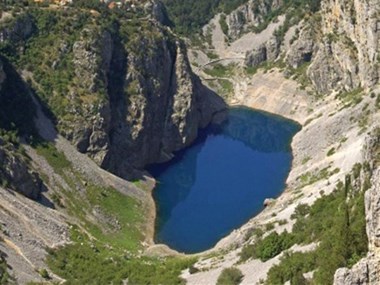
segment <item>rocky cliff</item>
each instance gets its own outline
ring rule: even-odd
[[[297,8],[294,2],[290,6],[280,1],[269,1],[249,2],[226,17],[226,22],[228,26],[228,35],[230,39],[235,40],[254,27],[253,31],[260,31],[276,15],[285,15],[285,21],[274,33],[274,38],[246,54],[246,66],[256,66],[265,61],[273,61],[279,58],[267,56],[267,49],[276,56],[281,52],[284,56],[288,65],[295,69],[307,63],[307,74],[315,89],[320,93],[327,93],[333,90],[344,91],[360,88],[373,87],[379,80],[380,65],[379,46],[380,5],[378,0],[364,1],[334,1],[324,0],[310,8],[312,2],[302,1]]]
[[[172,157],[172,153],[190,144],[197,136],[198,128],[204,127],[211,121],[213,114],[225,108],[223,101],[215,94],[206,88],[193,73],[187,58],[185,45],[164,24],[168,21],[164,7],[160,2],[148,1],[141,8],[137,7],[134,13],[123,11],[125,17],[119,17],[114,21],[106,22],[90,13],[84,18],[77,10],[57,11],[33,11],[29,14],[19,16],[2,30],[0,41],[11,46],[15,52],[15,57],[21,57],[21,67],[30,70],[27,74],[35,90],[55,118],[58,128],[63,135],[75,144],[79,151],[92,157],[98,164],[116,174],[125,177],[133,177],[136,169],[140,170],[149,164],[168,160]],[[24,26],[21,42],[15,35],[21,26]],[[30,36],[31,43],[24,53],[22,48]],[[55,30],[61,37],[45,36]],[[78,26],[70,25],[72,21],[78,21]],[[61,28],[60,24],[67,25],[66,30]],[[50,22],[50,26],[46,24],[45,20]]]
[[[372,87],[379,81],[380,63],[379,51],[380,17],[380,6],[378,0],[362,1],[327,1],[322,1],[321,12],[322,20],[321,25],[322,39],[317,43],[319,49],[315,54],[313,61],[308,71],[308,74],[318,91],[325,92],[341,88],[346,90],[361,87]]]
[[[228,15],[227,15],[225,20],[228,27],[228,32],[227,36],[231,39],[234,40],[243,34],[251,30],[260,30],[264,26],[267,21],[268,14],[272,13],[280,8],[283,4],[283,0],[263,0],[257,1],[251,0],[234,11]]]
[[[33,199],[38,199],[41,192],[44,188],[42,181],[36,172],[31,169],[29,160],[20,144],[18,136],[25,135],[27,131],[30,134],[34,129],[29,123],[33,120],[34,110],[30,98],[28,98],[28,91],[21,79],[6,59],[0,57],[0,104],[1,108],[0,113],[0,184],[21,193],[26,196]]]
[[[140,169],[149,164],[169,160],[174,152],[188,145],[196,138],[198,129],[207,125],[215,112],[223,109],[223,102],[203,86],[192,72],[187,58],[184,44],[177,39],[165,28],[154,22],[148,22],[150,32],[136,36],[127,43],[118,40],[116,35],[105,31],[98,33],[84,30],[90,37],[86,39],[82,36],[80,40],[74,43],[73,48],[76,76],[83,79],[81,83],[87,92],[101,92],[105,98],[97,108],[97,112],[87,111],[93,115],[90,120],[81,125],[75,123],[72,127],[73,133],[67,133],[81,152],[88,153],[103,167],[121,176],[129,177],[135,168]]]

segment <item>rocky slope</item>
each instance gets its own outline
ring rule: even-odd
[[[128,244],[119,251],[123,252],[132,245],[140,250],[152,244],[154,224],[154,205],[149,193],[153,184],[149,177],[142,176],[142,170],[146,165],[171,159],[174,152],[190,144],[197,136],[198,128],[205,127],[215,115],[225,109],[224,101],[203,85],[190,68],[184,43],[164,25],[167,20],[161,2],[147,1],[127,15],[111,15],[113,11],[100,9],[108,23],[97,12],[84,9],[32,9],[19,10],[0,25],[1,54],[6,56],[0,58],[0,176],[2,201],[0,205],[0,251],[17,283],[24,284],[32,280],[41,282],[47,278],[63,281],[46,267],[47,250],[63,246],[70,240],[68,224],[74,224],[88,239],[88,246],[102,248],[108,255],[109,247],[121,246],[103,238],[109,235],[121,235],[120,241]],[[99,166],[122,177],[140,178],[139,187],[99,168]],[[115,204],[122,203],[122,209],[106,206],[110,199]],[[124,217],[134,211],[135,222]]]
[[[353,284],[378,284],[380,281],[380,226],[379,222],[380,214],[380,206],[379,171],[378,167],[379,143],[379,135],[377,130],[368,138],[364,147],[364,155],[367,160],[374,162],[374,174],[372,178],[372,188],[367,191],[365,198],[367,228],[367,234],[369,241],[369,254],[350,269],[344,268],[337,270],[334,277],[334,285]]]
[[[319,193],[331,193],[339,180],[344,181],[346,175],[351,173],[353,166],[357,163],[373,162],[374,158],[360,151],[366,146],[367,130],[377,126],[378,110],[376,100],[379,88],[379,18],[380,6],[378,1],[334,1],[324,0],[316,11],[304,14],[296,9],[289,9],[285,6],[275,6],[269,13],[264,11],[262,23],[269,20],[264,16],[278,13],[283,15],[272,21],[264,31],[251,32],[246,24],[250,18],[253,27],[259,27],[261,19],[253,17],[252,2],[248,3],[225,17],[228,28],[229,43],[221,35],[223,24],[218,15],[204,30],[212,34],[213,53],[220,57],[216,60],[212,57],[207,61],[207,53],[189,54],[199,74],[209,86],[220,90],[219,81],[228,80],[233,88],[225,98],[231,104],[244,105],[268,111],[294,119],[303,124],[303,129],[295,136],[292,144],[294,157],[292,170],[287,181],[287,190],[274,204],[244,226],[232,233],[218,244],[217,248],[232,248],[226,255],[213,258],[205,258],[197,263],[201,272],[191,274],[184,272],[184,276],[189,284],[196,284],[204,280],[214,284],[223,268],[237,266],[243,273],[242,284],[261,284],[271,269],[281,263],[280,255],[264,262],[253,258],[241,264],[238,258],[250,233],[259,227],[279,222],[274,231],[281,232],[292,229],[292,222],[282,227],[279,221],[288,220],[298,203],[312,204],[320,198]],[[351,269],[344,268],[336,271],[335,284],[378,284],[379,251],[374,243],[378,229],[377,224],[378,198],[376,193],[377,167],[374,167],[373,186],[366,194],[367,233],[369,240],[369,255]],[[300,180],[325,167],[335,167],[340,171],[308,185],[300,185]],[[228,76],[210,76],[214,70],[220,70],[219,65],[223,65]],[[310,279],[317,274],[315,270],[305,273],[301,279]],[[233,25],[228,25],[231,18],[235,20]],[[266,1],[268,9],[273,2]],[[332,284],[333,271],[329,277]],[[372,145],[378,145],[376,138]]]
[[[372,187],[366,194],[367,233],[369,240],[369,255],[350,269],[339,269],[335,276],[335,284],[376,284],[379,280],[378,175],[376,149],[378,138],[374,135],[364,156],[361,151],[368,131],[378,122],[379,66],[379,1],[322,0],[320,12],[315,12],[310,3],[298,9],[289,9],[285,1],[262,0],[248,2],[224,18],[227,29],[227,41],[223,34],[221,15],[212,21],[211,41],[218,40],[214,52],[223,58],[210,59],[204,50],[188,52],[203,82],[192,71],[185,44],[165,24],[168,19],[161,3],[149,1],[136,6],[133,11],[92,10],[84,8],[18,10],[11,21],[1,21],[0,31],[1,53],[9,59],[1,58],[0,81],[0,172],[2,201],[0,205],[1,238],[0,251],[4,253],[18,283],[44,280],[47,248],[54,248],[49,264],[54,271],[67,278],[81,278],[86,272],[79,256],[96,264],[100,260],[108,260],[96,269],[98,277],[109,277],[101,271],[106,267],[122,282],[134,274],[119,276],[113,272],[119,266],[136,272],[136,266],[145,274],[156,272],[155,280],[165,274],[144,266],[157,264],[155,259],[138,263],[143,251],[152,244],[154,206],[149,193],[154,182],[142,175],[145,166],[172,158],[174,152],[190,144],[197,136],[198,128],[205,126],[226,107],[222,99],[206,86],[225,91],[227,103],[244,105],[269,111],[297,120],[304,127],[293,140],[294,160],[286,192],[261,214],[221,241],[212,252],[216,257],[203,255],[196,265],[201,271],[192,275],[188,269],[181,276],[191,284],[214,283],[224,267],[237,266],[244,272],[243,284],[261,283],[273,265],[281,262],[281,254],[265,262],[253,258],[239,264],[239,255],[245,245],[255,243],[252,233],[254,229],[274,225],[274,231],[291,230],[294,223],[291,217],[298,203],[312,205],[317,199],[332,192],[357,163],[372,162]],[[205,72],[215,64],[224,64],[228,71],[219,78],[214,78]],[[318,245],[314,243],[302,246],[294,245],[291,249],[298,252],[314,251]],[[148,253],[176,254],[161,247],[151,247]],[[133,184],[121,178],[137,178],[143,178]],[[49,270],[50,277],[57,281],[63,280]],[[66,245],[62,251],[55,249],[60,245]],[[312,279],[313,273],[307,272],[306,276]],[[161,267],[165,259],[158,259]]]

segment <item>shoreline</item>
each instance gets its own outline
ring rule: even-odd
[[[175,251],[164,244],[153,244],[147,248],[146,252],[155,252],[155,248],[160,248],[159,253],[165,255],[173,255],[193,257],[206,257],[210,254],[214,254],[225,250],[232,251],[247,242],[247,235],[253,228],[262,227],[272,222],[275,226],[274,230],[280,233],[285,230],[291,230],[293,223],[290,217],[298,203],[311,204],[320,197],[322,190],[326,195],[332,192],[337,181],[343,178],[345,174],[349,172],[354,164],[362,160],[361,149],[365,134],[358,134],[358,126],[353,126],[349,119],[355,112],[359,113],[365,100],[353,110],[347,109],[336,113],[340,102],[335,99],[333,94],[327,96],[322,100],[315,101],[303,91],[298,89],[298,83],[283,76],[278,70],[268,74],[259,72],[249,79],[253,84],[245,90],[235,93],[230,102],[226,102],[229,107],[241,106],[261,111],[292,120],[300,124],[302,128],[292,139],[291,145],[292,153],[292,161],[290,171],[286,180],[286,187],[275,200],[273,204],[265,208],[259,213],[221,239],[210,249],[194,254],[186,254]],[[339,169],[338,173],[333,174],[310,185],[302,185],[298,178],[306,174],[314,174],[326,167],[331,170]],[[330,156],[325,155],[331,147],[336,147],[338,151]],[[344,136],[348,136],[346,141],[337,146],[337,143]],[[281,225],[277,224],[281,220],[286,220],[287,224]]]
[[[146,254],[158,255],[163,256],[172,255],[176,256],[199,257],[217,252],[220,250],[225,249],[225,246],[218,245],[241,230],[246,226],[254,219],[259,217],[271,206],[265,207],[255,215],[249,218],[249,220],[240,226],[234,229],[216,243],[212,248],[196,253],[188,253],[180,252],[163,243],[155,243],[154,239],[155,235],[155,222],[157,217],[156,202],[153,197],[153,192],[155,187],[156,181],[154,177],[150,176],[148,177],[155,183],[150,190],[148,210],[149,220],[148,232],[146,240],[149,245],[145,250]],[[232,103],[226,102],[228,108],[237,108],[235,107],[247,108],[254,111],[267,113],[269,115],[279,117],[282,119],[292,121],[300,126],[300,130],[293,136],[291,144],[290,143],[292,157],[290,170],[285,182],[285,187],[274,200],[275,201],[285,194],[288,188],[287,183],[290,174],[294,167],[293,142],[296,135],[302,131],[303,124],[292,117],[286,116],[263,109],[255,108],[241,102],[236,102]]]

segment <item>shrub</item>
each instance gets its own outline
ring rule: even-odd
[[[39,271],[40,276],[45,279],[50,279],[50,276],[48,272],[45,268],[41,269]]]
[[[233,267],[229,268],[227,268],[223,270],[217,281],[217,285],[238,285],[241,281],[243,277],[243,275],[241,271],[237,268]]]
[[[334,147],[332,148],[327,152],[327,156],[330,156],[334,154],[336,150]]]

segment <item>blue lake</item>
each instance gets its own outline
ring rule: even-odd
[[[300,126],[292,121],[266,113],[240,107],[230,109],[226,121],[220,125],[212,125],[200,132],[199,137],[192,146],[176,154],[176,158],[167,163],[152,166],[149,170],[158,182],[154,192],[154,197],[157,207],[156,232],[155,238],[157,243],[164,243],[178,251],[188,253],[200,252],[211,248],[222,238],[235,229],[241,226],[262,210],[264,198],[275,198],[285,189],[285,182],[291,167],[292,157],[290,144],[294,134],[300,130]]]

